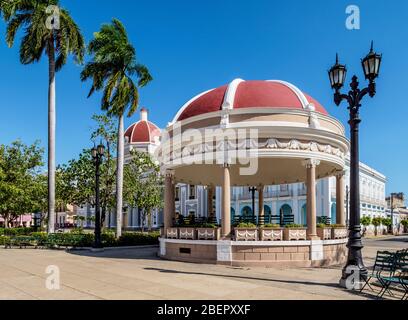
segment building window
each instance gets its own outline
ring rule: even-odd
[[[175,189],[175,201],[179,201],[180,197],[180,188],[178,185]]]
[[[286,184],[282,184],[284,185],[280,185],[280,191],[285,192],[283,191],[288,191],[288,185]]]
[[[195,199],[196,199],[196,187],[194,185],[190,185],[189,188],[189,198],[190,200]]]

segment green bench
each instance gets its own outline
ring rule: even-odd
[[[369,273],[364,285],[359,292],[362,292],[367,285],[372,291],[374,291],[370,283],[370,279],[376,279],[382,288],[376,297],[382,298],[387,291],[390,296],[394,296],[391,290],[391,286],[394,285],[401,286],[404,291],[404,294],[402,300],[406,299],[408,292],[408,249],[404,249],[396,252],[382,251],[377,252],[375,263],[371,272]]]
[[[37,238],[30,236],[16,236],[12,237],[9,237],[9,238],[5,240],[5,249],[10,248],[10,250],[13,246],[18,247],[21,249],[24,248],[22,247],[27,248],[27,246],[37,248],[39,244]]]
[[[382,291],[380,297],[382,297],[386,291],[389,291],[392,285],[400,286],[404,291],[404,294],[401,300],[407,300],[408,296],[408,248],[403,250],[399,251],[395,254],[394,265],[394,272],[388,276],[384,276],[380,275],[379,280],[382,284],[384,289]]]

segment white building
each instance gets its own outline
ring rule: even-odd
[[[279,215],[282,209],[285,214],[289,212],[295,216],[295,223],[300,224],[306,224],[306,187],[304,183],[272,186],[266,186],[264,190],[264,199],[265,215]],[[382,174],[362,163],[360,165],[360,180],[361,216],[378,217],[376,216],[386,217],[385,189],[386,177]],[[208,205],[207,198],[208,192],[206,187],[202,186],[178,185],[176,189],[176,210],[179,214],[186,216],[193,214],[196,216],[205,216],[208,209]],[[336,181],[335,177],[332,177],[318,180],[317,187],[317,215],[330,217],[332,222],[336,222]],[[248,187],[234,187],[232,191],[231,200],[232,205],[231,213],[237,215],[252,215],[252,193]],[[219,220],[221,216],[221,204],[219,200],[221,197],[221,188],[217,186],[214,204],[217,217]],[[346,181],[346,191],[349,191],[349,163],[347,160]],[[258,214],[257,192],[255,192],[255,215]]]

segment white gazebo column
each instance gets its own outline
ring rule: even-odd
[[[303,162],[307,169],[307,184],[306,182],[307,188],[307,238],[310,240],[317,240],[320,238],[317,236],[316,223],[317,223],[316,218],[316,166],[320,164],[320,161],[314,159],[310,159]]]
[[[231,230],[231,210],[230,187],[230,164],[223,164],[223,170],[222,193],[222,217],[221,234],[222,238],[226,238],[230,236]]]
[[[167,234],[167,229],[173,226],[173,220],[175,213],[175,192],[174,177],[174,173],[171,171],[167,171],[165,177],[164,203],[164,233]]]
[[[345,196],[345,192],[344,187],[345,189],[344,180],[344,171],[342,171],[336,174],[336,224],[342,225],[346,225],[344,208]]]
[[[261,184],[258,188],[258,217],[259,215],[258,224],[260,225],[264,225],[264,186],[262,185]]]

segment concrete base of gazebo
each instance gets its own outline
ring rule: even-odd
[[[188,240],[160,238],[160,257],[165,259],[186,262],[216,264],[240,267],[317,267],[335,265],[343,263],[346,261],[347,248],[346,247],[347,239],[323,240],[289,241],[244,241]]]

